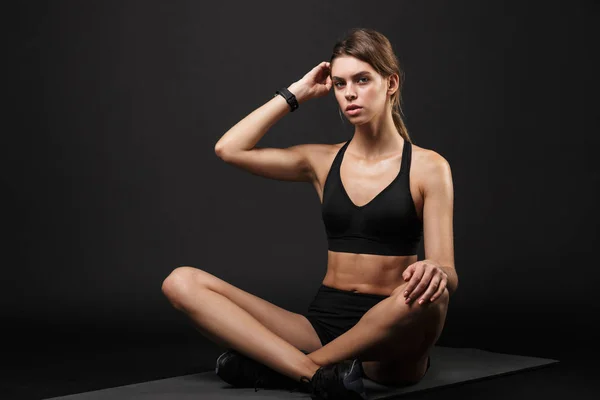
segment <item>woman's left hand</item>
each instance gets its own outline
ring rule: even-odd
[[[419,304],[423,304],[427,301],[433,302],[444,292],[448,281],[446,273],[434,263],[428,260],[422,260],[408,266],[402,275],[405,281],[410,281],[404,291],[405,304],[409,303],[413,300],[419,298]]]

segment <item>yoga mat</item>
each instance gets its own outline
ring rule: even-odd
[[[367,379],[364,380],[369,400],[384,399],[411,392],[428,390],[491,378],[557,363],[557,360],[491,352],[472,348],[456,348],[435,346],[430,353],[431,359],[430,368],[425,377],[417,384],[399,388],[384,386]],[[160,399],[168,400],[198,399],[239,400],[248,398],[257,399],[311,399],[307,393],[259,388],[258,393],[252,388],[235,388],[220,379],[213,371],[163,379],[59,397],[54,397],[50,399],[83,400]]]

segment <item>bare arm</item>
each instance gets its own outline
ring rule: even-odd
[[[284,116],[291,112],[289,106],[283,97],[278,95],[269,100],[265,104],[253,111],[227,131],[219,140],[215,146],[215,152],[220,157],[231,155],[233,153],[252,150],[254,147],[272,126]],[[306,89],[297,82],[291,84],[288,88],[296,97],[299,105],[306,101]]]
[[[451,295],[458,287],[458,277],[455,269],[453,223],[454,194],[452,174],[450,166],[446,159],[437,153],[431,150],[428,165],[428,171],[426,175],[424,191],[424,229],[426,261],[434,261],[447,275],[447,289]]]
[[[312,181],[314,176],[313,164],[310,158],[311,153],[318,144],[302,144],[282,149],[278,148],[261,148],[255,146],[259,141],[274,124],[291,111],[288,104],[282,96],[276,96],[238,122],[223,135],[215,145],[215,153],[226,162],[244,169],[254,174],[273,179],[296,181]],[[331,86],[328,63],[324,62],[315,67],[299,81],[293,83],[288,88],[296,97],[299,105],[311,98],[322,96],[327,93]]]

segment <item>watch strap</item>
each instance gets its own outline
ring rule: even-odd
[[[295,111],[297,109],[299,105],[296,98],[294,94],[290,92],[287,88],[284,87],[276,91],[274,96],[280,95],[285,98],[286,101],[290,107],[291,108],[291,112]]]

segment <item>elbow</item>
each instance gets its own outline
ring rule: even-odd
[[[217,142],[215,145],[214,150],[216,155],[220,157],[222,153],[223,150],[221,145]]]
[[[215,144],[215,154],[221,159],[225,161],[226,155],[225,151],[221,145],[217,144],[216,146]]]

